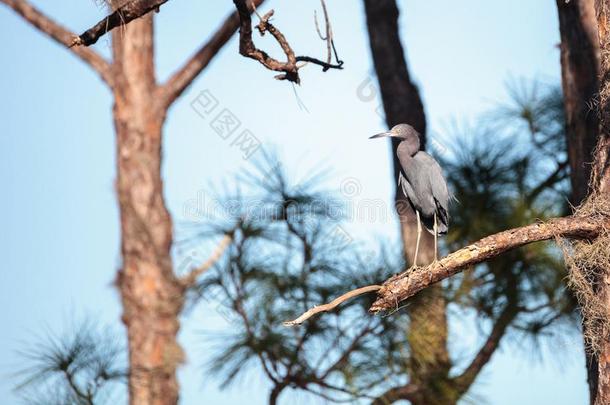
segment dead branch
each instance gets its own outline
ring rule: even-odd
[[[24,0],[0,0],[0,2],[5,4],[12,9],[25,20],[36,28],[67,48],[69,48],[75,36],[76,35],[55,22]],[[100,55],[91,49],[81,48],[72,48],[71,51],[98,73],[105,82],[112,87],[113,84],[111,64]]]
[[[291,321],[287,321],[282,324],[289,327],[302,324],[306,320],[315,315],[321,312],[327,312],[335,308],[344,302],[361,295],[375,291],[377,291],[382,287],[378,285],[370,285],[356,289],[344,294],[329,303],[313,307],[297,318]]]
[[[214,34],[182,67],[171,76],[165,84],[159,88],[160,97],[162,104],[165,108],[169,107],[186,89],[207,66],[218,52],[230,39],[240,26],[240,21],[238,12],[234,12],[226,18],[222,25],[218,28]],[[252,2],[256,7],[262,4],[266,0],[253,0]]]
[[[321,40],[325,41],[327,45],[327,55],[326,62],[323,62],[317,59],[303,56],[301,57],[297,57],[297,61],[302,61],[314,63],[322,66],[324,72],[332,68],[342,69],[343,62],[339,58],[334,43],[334,37],[331,24],[326,5],[325,0],[320,0],[325,20],[325,35],[322,34],[319,25],[315,11],[314,12],[314,19],[316,30]],[[337,63],[333,65],[332,61],[333,51]]]
[[[256,60],[268,69],[273,71],[284,72],[274,77],[279,80],[287,80],[294,83],[300,83],[300,78],[298,73],[299,67],[296,62],[302,61],[309,62],[323,66],[324,71],[332,68],[337,69],[342,69],[343,62],[333,65],[314,58],[303,56],[297,57],[282,32],[269,22],[275,11],[271,10],[261,17],[260,21],[256,28],[261,36],[268,32],[271,34],[280,46],[286,57],[286,62],[281,62],[274,58],[264,51],[257,48],[254,43],[252,37],[252,31],[251,11],[247,4],[246,0],[233,0],[239,15],[240,21],[240,42],[239,49],[241,55]]]
[[[369,309],[374,313],[395,308],[399,303],[431,285],[454,275],[473,265],[489,260],[503,253],[530,243],[546,240],[557,237],[573,239],[595,239],[604,228],[610,227],[610,220],[606,218],[602,220],[590,217],[576,216],[551,219],[547,222],[540,222],[525,226],[504,231],[484,238],[449,255],[444,258],[425,267],[419,267],[406,271],[391,278],[384,283],[378,294],[378,298]]]
[[[472,385],[476,378],[480,373],[483,368],[489,361],[494,352],[498,349],[501,340],[513,319],[517,316],[519,309],[512,305],[507,305],[494,323],[491,331],[486,340],[470,363],[462,373],[454,378],[455,385],[461,393],[465,393]]]
[[[78,36],[73,38],[70,46],[89,46],[94,44],[103,36],[115,28],[126,25],[132,21],[154,11],[158,12],[161,6],[169,0],[132,0],[117,8],[111,13],[91,28]]]
[[[183,287],[186,288],[193,286],[196,282],[198,278],[211,268],[221,257],[232,241],[234,236],[231,234],[226,234],[223,238],[218,245],[209,258],[199,267],[193,270],[188,274],[180,279],[180,281]]]

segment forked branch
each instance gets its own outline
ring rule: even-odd
[[[268,69],[282,73],[274,77],[279,80],[287,80],[298,84],[300,81],[297,62],[302,61],[313,63],[323,66],[324,70],[332,69],[342,69],[343,61],[335,65],[321,61],[315,58],[304,56],[295,56],[295,53],[282,32],[273,25],[270,20],[275,10],[271,10],[261,17],[259,22],[255,27],[259,32],[261,36],[268,32],[271,34],[280,46],[286,57],[286,61],[282,62],[272,57],[266,52],[256,47],[252,38],[252,30],[251,11],[246,0],[233,0],[239,15],[240,21],[240,42],[239,49],[241,55],[256,60]]]

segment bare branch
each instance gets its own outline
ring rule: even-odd
[[[246,0],[234,0],[240,19],[240,54],[258,61],[268,69],[284,73],[275,77],[279,80],[286,80],[298,83],[300,82],[295,54],[284,36],[269,20],[274,14],[273,9],[266,13],[256,27],[261,35],[261,36],[268,32],[275,38],[285,54],[287,58],[287,62],[281,62],[273,58],[265,52],[257,48],[254,44],[252,37],[252,31],[251,12],[247,5]]]
[[[391,388],[389,389],[379,397],[375,399],[370,403],[373,405],[382,405],[391,404],[397,402],[401,400],[406,400],[413,401],[416,397],[419,390],[418,386],[411,383],[404,386]]]
[[[206,262],[205,262],[199,267],[195,269],[185,276],[180,280],[181,284],[186,288],[193,286],[199,277],[211,268],[220,258],[233,240],[233,236],[227,233],[223,238],[218,245]]]
[[[168,107],[178,98],[207,66],[220,50],[230,39],[240,26],[240,21],[238,13],[234,12],[226,18],[222,25],[218,28],[212,37],[166,82],[166,84],[159,88],[160,96],[163,106]],[[253,0],[252,2],[256,7],[262,4],[265,0]]]
[[[508,327],[517,314],[518,308],[512,305],[508,305],[504,309],[494,324],[490,333],[485,342],[466,369],[458,376],[454,378],[456,386],[460,393],[465,393],[470,387],[483,368],[489,361],[496,350],[499,346],[500,341],[504,335]]]
[[[395,308],[399,303],[431,285],[454,275],[473,265],[489,260],[505,252],[531,243],[550,239],[556,237],[562,237],[574,239],[592,239],[597,237],[604,228],[610,227],[608,217],[602,220],[589,217],[574,216],[555,219],[505,231],[486,237],[447,256],[439,261],[434,262],[426,267],[419,267],[406,271],[387,280],[379,291],[378,299],[371,306],[370,311],[374,313]]]
[[[313,307],[297,318],[291,321],[283,322],[284,326],[294,326],[302,324],[306,320],[315,315],[321,312],[327,312],[335,308],[344,302],[361,295],[372,292],[377,291],[382,287],[378,285],[370,285],[356,289],[344,294],[329,303]]]
[[[161,5],[169,0],[131,0],[118,8],[91,28],[86,31],[79,36],[73,36],[72,41],[70,46],[89,46],[94,44],[103,36],[115,28],[125,25],[136,19],[141,17],[153,11],[158,12]]]
[[[24,0],[0,0],[0,2],[5,4],[13,10],[29,23],[68,49],[76,35],[55,22],[30,4]],[[72,48],[71,51],[98,73],[107,84],[112,87],[113,83],[111,64],[100,55],[92,49],[80,48]]]
[[[321,33],[316,14],[314,10],[314,19],[316,30],[321,40],[325,41],[327,45],[327,54],[326,63],[314,58],[304,56],[297,57],[297,61],[303,61],[321,65],[324,72],[332,68],[338,69],[342,69],[343,62],[338,57],[334,42],[334,37],[331,24],[326,5],[325,0],[320,0],[323,11],[325,22],[325,36]],[[338,63],[334,64],[332,62],[333,51],[337,62]]]
[[[240,54],[246,57],[256,60],[268,69],[273,71],[284,72],[274,78],[280,80],[287,80],[296,83],[300,83],[300,78],[298,73],[299,67],[296,62],[301,61],[313,63],[323,66],[323,70],[334,69],[342,69],[343,62],[340,61],[335,65],[318,60],[319,59],[303,56],[297,57],[282,32],[269,22],[274,13],[273,9],[263,15],[259,23],[256,27],[262,37],[268,31],[279,44],[287,59],[286,62],[281,62],[255,46],[252,37],[252,29],[251,12],[245,0],[233,0],[238,12],[240,20]]]

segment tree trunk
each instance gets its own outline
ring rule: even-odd
[[[421,144],[422,150],[426,143],[426,121],[423,105],[417,88],[411,80],[399,34],[398,18],[399,14],[395,0],[364,0],[371,51],[380,89],[388,128],[400,123],[409,123],[422,135]],[[434,404],[439,397],[434,388],[445,381],[448,374],[450,365],[447,347],[447,333],[446,304],[441,284],[430,287],[409,305],[410,322],[407,336],[410,352],[408,371],[412,385],[405,387],[398,387],[388,391],[388,397],[382,396],[378,401],[394,402],[400,399],[409,399],[413,403]],[[400,220],[405,258],[412,264],[417,234],[416,229],[416,218],[410,206],[405,200],[401,190],[396,187],[395,199]],[[434,258],[434,250],[433,237],[425,230],[421,237],[418,264],[422,265],[430,263]],[[399,165],[396,155],[397,142],[391,143],[394,168],[394,184],[397,184]],[[419,387],[416,394],[412,390],[413,385]],[[400,395],[409,392],[409,398]]]
[[[593,151],[597,142],[599,130],[599,119],[594,107],[599,88],[599,42],[597,32],[597,23],[595,13],[594,0],[574,0],[567,3],[563,0],[557,0],[561,43],[562,84],[566,119],[566,136],[572,191],[571,204],[578,207],[588,193],[588,186],[591,175],[591,163],[593,159]],[[591,404],[594,400],[597,383],[597,358],[585,343],[587,375]]]
[[[594,107],[599,88],[598,84],[599,66],[599,43],[595,17],[594,0],[575,0],[568,2],[564,0],[557,0],[561,43],[562,84],[566,117],[566,131],[569,161],[571,170],[572,198],[572,204],[579,205],[588,193],[588,186],[591,170],[591,164],[599,130],[599,120]]]
[[[183,292],[173,272],[170,251],[172,240],[172,222],[164,201],[161,168],[162,129],[166,112],[154,104],[156,85],[153,60],[153,17],[148,15],[124,27],[113,36],[116,84],[115,89],[114,121],[117,138],[117,188],[120,210],[122,267],[119,272],[118,283],[124,311],[122,318],[128,332],[129,364],[129,404],[146,405],[162,405],[176,404],[179,396],[176,371],[183,358],[182,351],[176,340],[179,327],[178,317],[183,305]]]
[[[591,177],[592,197],[610,199],[610,0],[596,0],[595,4],[600,52],[600,83],[599,100],[600,126],[598,143],[594,151],[594,160]],[[600,405],[610,403],[610,336],[606,333],[600,337],[599,350],[594,357],[595,362],[593,364],[597,363],[597,377],[589,381],[597,384],[592,389],[593,395],[590,402]],[[610,318],[610,267],[606,266],[595,270],[599,275],[593,286],[599,300],[605,304],[606,318]]]

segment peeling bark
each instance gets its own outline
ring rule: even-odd
[[[177,403],[179,394],[176,371],[183,358],[182,350],[177,342],[180,313],[184,302],[182,286],[174,275],[170,253],[172,241],[172,222],[164,201],[161,167],[162,128],[166,112],[155,107],[153,94],[156,88],[153,57],[153,23],[151,15],[127,25],[125,34],[113,36],[116,82],[120,84],[115,90],[114,122],[117,138],[117,190],[119,202],[121,226],[121,250],[123,261],[117,280],[123,306],[122,319],[127,328],[129,353],[129,401],[135,405],[164,405]]]

